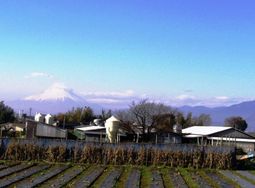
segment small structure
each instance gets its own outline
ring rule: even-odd
[[[107,137],[108,138],[110,143],[117,143],[119,141],[118,137],[118,133],[120,126],[120,122],[116,117],[112,116],[111,117],[107,119],[105,125]]]
[[[216,126],[194,126],[181,130],[184,135],[184,140],[187,142],[197,142],[197,144],[202,145],[208,145],[206,144],[215,145],[233,145],[239,148],[242,148],[244,152],[254,151],[255,149],[255,137],[252,136],[246,133],[232,127]]]

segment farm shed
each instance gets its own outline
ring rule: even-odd
[[[91,142],[106,142],[107,140],[107,133],[105,123],[99,119],[95,119],[94,121],[89,124],[91,125],[87,125],[76,127],[74,130],[74,135],[79,139],[85,140]],[[128,129],[127,131],[127,126],[121,123],[120,124],[118,127],[117,134],[117,142],[124,141],[127,139]],[[109,121],[112,117],[108,119]]]
[[[67,131],[64,129],[59,128],[55,126],[46,124],[44,123],[38,122],[31,120],[27,120],[26,124],[27,130],[26,132],[27,138],[43,137],[46,138],[59,138],[66,139],[67,137]]]
[[[91,125],[93,126],[89,126],[79,127],[74,129],[74,133],[77,137],[79,139],[85,140],[91,142],[103,142],[105,141],[106,133],[106,128],[103,126],[97,126]]]
[[[237,129],[231,127],[217,126],[194,126],[182,130],[183,135],[185,143],[186,142],[198,142],[196,143],[206,145],[206,144],[217,145],[234,145],[239,148],[242,148],[245,152],[254,151],[255,149],[255,137],[252,136],[248,134]]]

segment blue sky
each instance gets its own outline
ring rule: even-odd
[[[171,0],[160,0],[156,1],[146,0],[114,1],[86,0],[39,0],[35,1],[23,0],[14,0],[12,1],[0,1],[0,64],[1,68],[0,81],[0,97],[5,100],[23,97],[40,92],[56,82],[60,82],[80,93],[87,93],[91,96],[100,93],[105,96],[119,93],[151,98],[157,100],[161,99],[170,103],[207,104],[221,103],[226,104],[244,100],[254,99],[255,91],[253,84],[255,80],[255,46],[255,2],[251,0],[238,1],[234,0],[195,0],[191,1]]]

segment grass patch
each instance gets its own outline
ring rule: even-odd
[[[151,167],[143,166],[142,165],[141,172],[141,187],[150,187],[150,185],[152,181]]]
[[[230,184],[236,188],[241,188],[241,186],[236,183],[236,182],[229,178],[225,176],[218,171],[216,171],[216,172],[218,176],[229,184]]]
[[[214,188],[220,188],[220,186],[212,179],[208,176],[206,174],[204,170],[198,170],[199,175],[211,186]]]
[[[236,175],[249,182],[250,182],[250,183],[255,185],[255,180],[250,179],[247,177],[235,171],[232,171],[232,173]]]
[[[160,167],[160,171],[162,175],[164,186],[170,188],[174,188],[174,186],[170,178],[169,171],[169,170],[173,170],[174,169],[170,169],[166,167],[162,167],[161,169]]]
[[[182,168],[177,168],[183,178],[188,186],[188,187],[195,188],[199,188],[199,185],[192,179],[191,175],[186,169]]]

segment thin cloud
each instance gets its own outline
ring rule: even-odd
[[[116,109],[121,108],[126,108],[130,105],[132,101],[135,101],[140,100],[140,96],[139,96],[132,90],[127,90],[125,91],[121,91],[103,92],[83,92],[82,94],[88,102],[97,103],[105,107],[110,108]]]
[[[109,99],[110,98],[114,98],[123,99],[133,97],[135,96],[135,92],[132,90],[125,90],[127,91],[119,92],[115,92],[117,91],[111,92],[83,92],[82,94],[87,97],[92,98],[102,98],[106,99],[105,98]]]
[[[47,73],[41,72],[34,72],[30,73],[30,74],[25,76],[25,78],[29,79],[30,78],[36,78],[41,77],[48,78],[52,78],[53,76]]]
[[[194,100],[195,98],[196,97],[189,95],[184,95],[186,94],[177,96],[176,97],[177,100],[182,100],[182,101],[186,100],[190,100],[190,99]]]
[[[229,106],[235,104],[237,104],[241,102],[249,100],[250,99],[244,98],[233,98],[225,96],[206,97],[200,97],[187,95],[183,94],[185,95],[180,95],[175,97],[167,98],[162,101],[163,102],[168,105],[178,107],[187,105],[190,106],[201,106],[212,107],[225,106]]]

